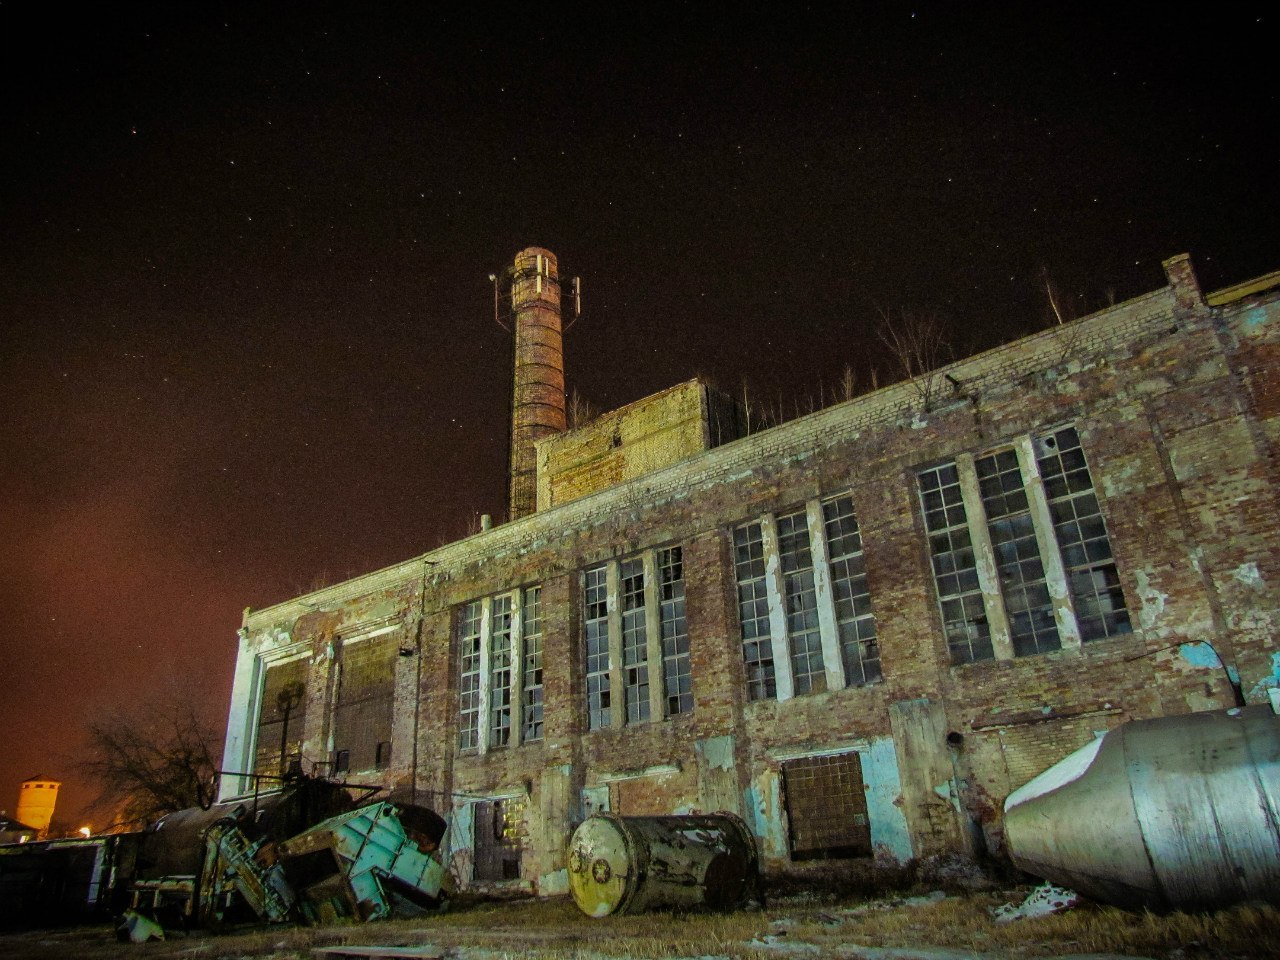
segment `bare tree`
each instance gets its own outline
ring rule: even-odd
[[[945,336],[940,318],[934,312],[921,313],[900,309],[896,312],[881,310],[877,330],[878,337],[890,353],[904,379],[910,382],[919,394],[926,412],[930,409],[938,388],[938,377],[935,372],[950,354],[950,348]]]
[[[846,363],[843,369],[842,376],[838,386],[835,391],[835,397],[837,402],[849,401],[857,395],[857,375],[851,364]]]
[[[132,712],[89,722],[89,753],[80,768],[101,785],[97,803],[117,811],[117,827],[148,824],[166,813],[193,807],[207,808],[215,801],[219,734],[213,723],[200,715],[190,700],[183,702],[175,698],[169,702],[156,703]]]
[[[589,401],[585,399],[575,387],[571,392],[566,410],[567,428],[571,430],[581,427],[595,419],[599,414],[599,410]]]

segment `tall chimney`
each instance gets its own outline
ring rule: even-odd
[[[536,473],[535,440],[564,431],[566,423],[560,289],[556,257],[545,249],[530,247],[516,254],[511,289],[515,336],[510,472],[509,517],[514,520],[536,510]]]

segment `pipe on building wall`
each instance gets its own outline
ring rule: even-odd
[[[512,275],[511,296],[515,330],[510,469],[509,519],[515,519],[533,513],[536,508],[536,460],[534,443],[538,440],[565,430],[566,416],[560,286],[557,261],[554,255],[542,248],[528,247],[516,255]]]

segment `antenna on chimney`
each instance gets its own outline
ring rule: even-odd
[[[571,281],[571,287],[573,302],[573,318],[564,328],[564,332],[568,332],[576,322],[581,318],[581,278],[574,276]]]
[[[498,274],[494,273],[489,273],[488,278],[493,285],[494,297],[494,319],[496,324],[509,333],[512,329],[506,324],[502,322],[500,315],[500,291]]]

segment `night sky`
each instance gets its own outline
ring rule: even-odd
[[[490,274],[528,244],[547,246],[584,285],[584,317],[565,338],[568,384],[607,410],[696,375],[792,410],[834,387],[848,362],[866,385],[891,366],[873,331],[878,311],[904,308],[945,317],[959,356],[1046,325],[1045,270],[1079,315],[1162,285],[1161,259],[1189,251],[1206,290],[1280,268],[1280,160],[1273,20],[1260,5],[1200,4],[1188,15],[1162,5],[1012,4],[687,4],[599,13],[542,3],[451,11],[445,4],[112,4],[86,15],[59,4],[0,3],[4,125],[0,140],[0,591],[6,618],[0,636],[0,808],[13,812],[21,779],[39,773],[64,780],[60,816],[73,820],[94,792],[75,768],[87,718],[128,708],[176,685],[224,717],[241,612],[422,553],[465,534],[480,513],[503,514],[510,364],[509,336],[493,323]]]

